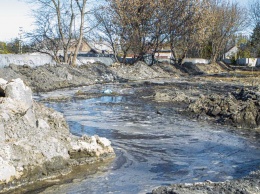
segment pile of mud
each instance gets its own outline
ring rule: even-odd
[[[186,62],[181,65],[175,64],[174,67],[180,71],[180,72],[185,73],[189,75],[195,75],[212,74],[223,73],[231,70],[230,69],[230,68],[220,63],[210,64],[195,64]]]
[[[31,87],[34,92],[44,92],[64,88],[73,87],[96,84],[97,83],[106,83],[134,80],[142,80],[158,78],[175,78],[192,75],[205,74],[215,72],[221,72],[225,70],[217,64],[213,65],[181,65],[174,65],[167,63],[160,63],[149,66],[143,62],[138,62],[132,65],[128,65],[116,63],[111,66],[107,66],[101,63],[96,63],[78,66],[73,67],[65,64],[51,65],[45,65],[36,67],[32,67],[25,65],[21,66],[12,64],[7,67],[0,69],[0,77],[8,80],[20,78],[29,86]]]
[[[149,66],[142,62],[138,62],[132,65],[127,65],[116,63],[112,65],[112,70],[120,77],[130,80],[139,80],[157,78],[179,77],[184,76],[195,75],[210,74],[227,72],[229,70],[228,69],[218,64],[201,64],[185,63],[181,65],[175,64],[170,64],[166,62],[162,63],[157,63],[151,66]]]
[[[229,93],[226,95],[220,95],[212,94],[208,96],[202,96],[194,103],[190,103],[189,110],[193,112],[198,117],[205,114],[209,116],[214,118],[220,122],[227,124],[231,123],[233,125],[239,128],[248,128],[252,129],[260,127],[260,94],[257,92],[248,90],[242,88],[240,91]]]
[[[46,65],[32,68],[32,67],[24,65],[24,66],[11,65],[7,67],[0,69],[0,77],[9,80],[13,79],[20,78],[26,83],[26,85],[30,86],[34,92],[43,92],[63,88],[73,87],[92,84],[97,83],[112,82],[116,79],[115,75],[108,67],[100,63],[95,64],[91,64],[74,67],[65,64],[59,65]]]
[[[156,68],[152,68],[146,64],[142,62],[138,62],[132,65],[128,65],[116,63],[112,65],[112,70],[117,73],[118,76],[125,79],[130,80],[140,80],[156,78],[161,77],[170,77],[170,75],[162,69],[158,67]]]
[[[25,85],[21,79],[16,79],[9,82],[0,78],[0,89],[1,93],[0,102],[0,186],[0,192],[15,188],[22,185],[26,185],[37,181],[56,177],[62,174],[66,174],[72,171],[72,167],[90,162],[98,161],[101,159],[114,157],[114,152],[109,140],[97,136],[87,137],[88,136],[79,137],[72,135],[69,131],[68,126],[63,115],[32,100],[32,92],[30,88]]]

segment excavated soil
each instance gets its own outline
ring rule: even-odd
[[[91,64],[74,67],[65,64],[53,65],[47,65],[36,67],[31,67],[26,65],[20,66],[12,64],[11,65],[0,70],[0,77],[6,80],[9,80],[17,78],[21,78],[27,85],[31,87],[34,92],[44,92],[58,89],[89,85],[100,83],[119,82],[125,82],[133,80],[143,80],[159,78],[175,78],[186,77],[192,75],[201,75],[211,73],[220,73],[225,72],[229,69],[218,64],[212,65],[204,65],[200,64],[194,65],[188,63],[181,65],[173,65],[166,63],[159,63],[152,66],[147,66],[144,62],[139,62],[133,65],[114,64],[110,67],[100,63]]]

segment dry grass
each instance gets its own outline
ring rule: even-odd
[[[227,76],[223,77],[217,76],[205,77],[206,80],[220,82],[226,82],[230,83],[243,85],[246,86],[260,86],[260,71],[232,71],[234,72],[229,72],[229,74]]]

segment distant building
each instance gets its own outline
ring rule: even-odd
[[[113,54],[113,51],[109,43],[104,41],[101,41],[97,42],[88,42],[88,45],[93,49],[99,53],[106,54]]]
[[[102,54],[113,54],[113,52],[111,48],[110,48],[108,43],[104,42],[94,42],[88,41],[85,39],[83,39],[79,49],[79,53],[78,54],[83,56],[92,56]],[[72,40],[70,46],[68,50],[69,53],[71,53],[75,51],[77,45],[77,41],[76,40]],[[61,50],[58,52],[62,55],[63,55],[63,51]]]
[[[79,53],[89,53],[96,54],[99,52],[93,48],[87,41],[86,39],[83,39],[79,49]],[[71,44],[68,50],[70,52],[74,52],[76,48],[77,44],[77,41],[76,40],[72,40],[71,43]]]
[[[222,58],[225,59],[232,59],[232,57],[235,57],[235,60],[237,58],[237,54],[239,50],[240,49],[236,46],[231,47],[230,50],[229,48],[227,52],[225,52]]]
[[[170,47],[166,47],[168,46],[164,47],[155,53],[155,58],[158,60],[169,60],[173,58],[173,57]]]

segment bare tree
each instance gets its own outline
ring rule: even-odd
[[[128,53],[130,53],[135,56],[136,61],[139,60],[144,60],[144,56],[148,53],[152,55],[152,64],[154,60],[155,53],[167,43],[170,45],[173,54],[175,58],[184,58],[192,43],[197,44],[204,37],[205,33],[203,30],[205,29],[205,17],[206,4],[207,0],[189,0],[185,1],[181,0],[158,0],[154,1],[146,0],[135,0],[131,1],[125,0],[107,0],[108,4],[101,12],[96,14],[96,18],[99,24],[100,35],[109,42],[115,54],[115,46],[119,43],[124,59]]]
[[[80,3],[79,0],[75,0],[80,14],[80,20],[79,33],[79,37],[77,38],[77,42],[76,47],[73,54],[72,63],[70,64],[75,65],[76,63],[77,55],[79,51],[80,46],[81,46],[84,33],[85,21],[85,13],[86,15],[85,11],[86,5],[87,0],[82,0]]]
[[[151,65],[154,64],[155,58],[155,54],[164,46],[166,42],[168,37],[167,32],[168,23],[167,19],[169,15],[168,14],[167,10],[169,9],[169,5],[168,2],[170,1],[160,0],[158,1],[156,1],[154,5],[154,10],[153,14],[151,18],[151,22],[152,27],[149,33],[149,47],[152,57]]]
[[[33,50],[50,55],[58,63],[68,63],[72,65],[75,65],[78,52],[83,38],[85,23],[85,19],[86,11],[85,13],[86,4],[87,0],[26,0],[30,3],[37,7],[36,12],[34,9],[34,13],[35,23],[36,29],[32,32],[27,35],[31,40],[33,45],[34,45]],[[74,50],[70,54],[69,50],[74,47]]]
[[[107,0],[108,4],[105,12],[96,14],[97,19],[101,25],[100,30],[113,49],[115,54],[115,46],[118,42],[124,58],[130,52],[134,55],[136,60],[143,60],[146,53],[152,54],[154,60],[154,55],[163,45],[168,44],[170,48],[175,61],[181,63],[182,61],[191,50],[196,50],[198,55],[202,55],[205,45],[211,45],[211,60],[215,62],[229,38],[240,29],[245,20],[245,12],[237,4],[233,4],[220,0],[158,0],[154,1],[146,0]]]
[[[260,25],[260,1],[258,0],[252,0],[250,4],[249,11],[250,11],[249,13],[251,21],[250,21],[253,25],[254,28],[257,24]]]
[[[209,41],[212,49],[211,60],[212,63],[216,62],[216,61],[224,49],[226,44],[231,37],[236,33],[243,29],[245,25],[246,17],[246,10],[242,8],[236,3],[230,3],[228,0],[227,2],[223,1],[214,0],[211,4],[210,11],[211,11],[212,17],[210,28],[211,34],[209,38]]]
[[[100,9],[96,10],[96,12],[94,14],[96,21],[94,25],[97,25],[97,27],[95,31],[94,30],[95,36],[93,33],[93,37],[99,40],[97,40],[97,41],[101,40],[107,42],[112,50],[116,60],[118,63],[118,58],[119,46],[118,42],[119,38],[117,25],[113,23],[113,16],[112,12],[108,6],[102,6]]]
[[[115,31],[118,37],[117,38],[120,44],[120,47],[123,53],[123,58],[125,58],[127,53],[131,52],[135,57],[136,61],[139,60],[144,60],[144,55],[148,53],[154,45],[154,41],[158,35],[160,30],[158,26],[160,22],[155,25],[155,16],[157,11],[157,16],[159,15],[158,4],[162,1],[138,0],[129,1],[127,0],[108,0],[109,6],[109,10],[111,14],[111,18],[109,19],[113,22],[111,24],[115,27]],[[155,34],[157,30],[157,35]]]
[[[167,9],[168,13],[167,21],[168,25],[167,31],[168,37],[168,41],[175,63],[182,63],[182,61],[186,56],[189,51],[195,48],[199,50],[201,45],[207,40],[208,34],[208,25],[210,20],[208,12],[209,2],[206,0],[198,1],[200,0],[189,0],[185,1],[177,0],[169,1],[169,5]]]

